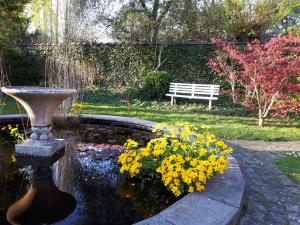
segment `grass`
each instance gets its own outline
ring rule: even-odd
[[[25,109],[18,103],[14,100],[9,97],[7,97],[4,99],[4,103],[2,106],[0,103],[0,115],[11,114],[22,113],[26,113]]]
[[[186,121],[198,125],[206,125],[211,127],[212,132],[215,132],[219,137],[229,139],[252,140],[277,141],[300,140],[300,132],[299,121],[295,119],[287,121],[273,119],[269,119],[266,123],[265,127],[258,127],[255,112],[247,110],[240,106],[230,104],[230,100],[224,99],[217,100],[212,111],[207,110],[207,102],[199,102],[190,101],[186,99],[179,101],[178,105],[171,107],[169,102],[159,102],[155,101],[147,102],[139,100],[138,97],[133,98],[130,110],[125,104],[120,104],[119,100],[127,96],[120,94],[108,91],[94,95],[86,95],[90,97],[84,101],[83,113],[92,114],[115,115],[133,117],[160,122],[166,122],[170,123],[178,121]],[[7,98],[5,107],[2,110],[2,114],[18,113],[15,101]]]
[[[276,166],[285,174],[291,179],[298,185],[300,186],[300,153],[292,153],[294,154],[287,155],[283,157],[279,160],[276,162]]]

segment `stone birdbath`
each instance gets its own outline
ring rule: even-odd
[[[63,140],[59,139],[55,139],[52,134],[52,119],[55,112],[58,106],[66,99],[76,93],[75,89],[52,88],[42,87],[35,87],[13,86],[8,87],[2,87],[1,91],[15,99],[24,107],[28,114],[30,118],[32,134],[31,133],[30,139],[25,140],[25,142],[20,144],[16,144],[16,153],[18,154],[36,156],[50,157],[56,152],[64,147]]]
[[[26,139],[23,143],[16,145],[16,153],[17,163],[22,166],[31,166],[31,185],[27,193],[20,199],[10,206],[7,212],[7,220],[12,224],[20,224],[24,225],[52,223],[61,220],[70,214],[76,208],[76,199],[70,194],[59,190],[55,185],[52,178],[52,165],[64,155],[65,147],[64,143],[62,139],[55,139],[52,134],[52,118],[58,106],[66,99],[76,93],[75,89],[50,88],[36,87],[11,87],[2,87],[1,91],[17,100],[26,110],[30,118],[32,132],[30,139]]]

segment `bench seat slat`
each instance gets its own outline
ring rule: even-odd
[[[170,83],[170,86],[194,86],[192,85],[196,86],[207,87],[215,86],[219,86],[221,85],[209,84],[194,84],[180,83]]]
[[[183,91],[179,91],[173,92],[175,91],[170,91],[170,95],[171,94],[175,95],[175,93],[178,94],[186,94],[193,95],[191,94],[198,95],[209,95],[210,97],[211,93],[209,92],[193,92]],[[219,93],[217,92],[213,92],[212,95],[219,95]]]
[[[219,87],[175,87],[171,86],[170,89],[188,89],[203,90],[211,90],[211,89],[215,90],[219,90]]]
[[[196,90],[212,90],[210,89],[214,90],[218,90],[221,88],[217,87],[176,87],[170,86],[169,89],[182,89],[193,90],[191,89]]]
[[[218,100],[218,99],[217,97],[213,97],[199,96],[183,95],[179,95],[175,94],[177,95],[170,94],[166,94],[166,96],[175,97],[181,98],[196,99],[212,100]]]
[[[196,91],[207,92],[211,92],[211,91],[215,92],[219,92],[219,89],[191,89],[193,88],[188,89],[184,88],[186,89],[178,88],[170,88],[169,91],[175,91],[179,90],[182,91],[186,91],[193,92],[191,91],[198,92]]]
[[[180,91],[195,92],[205,92],[209,93],[214,92],[219,93],[219,90],[214,89],[210,90],[212,89],[186,89],[174,88],[170,88],[169,91],[172,92]]]
[[[177,89],[182,90],[180,89],[185,90],[210,90],[208,91],[213,90],[218,90],[221,88],[217,87],[172,87],[172,86],[168,89]]]

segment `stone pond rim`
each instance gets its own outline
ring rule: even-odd
[[[237,225],[240,219],[245,199],[245,182],[238,164],[235,158],[231,156],[229,158],[229,169],[222,175],[218,175],[216,176],[208,182],[206,190],[202,192],[196,192],[188,194],[161,212],[154,216],[134,224],[137,225]],[[101,115],[82,115],[81,119],[81,123],[86,124],[111,125],[144,130],[151,131],[155,123],[151,121],[125,117]],[[21,123],[22,119],[28,120],[28,115],[13,114],[15,115],[0,115],[0,125],[5,125],[9,123],[14,124]]]

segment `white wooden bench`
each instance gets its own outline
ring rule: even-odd
[[[169,93],[165,95],[171,97],[171,105],[176,104],[176,98],[200,99],[208,100],[209,102],[209,109],[213,108],[212,107],[212,102],[213,100],[217,100],[219,95],[220,85],[203,84],[199,84],[179,83],[170,83]]]

